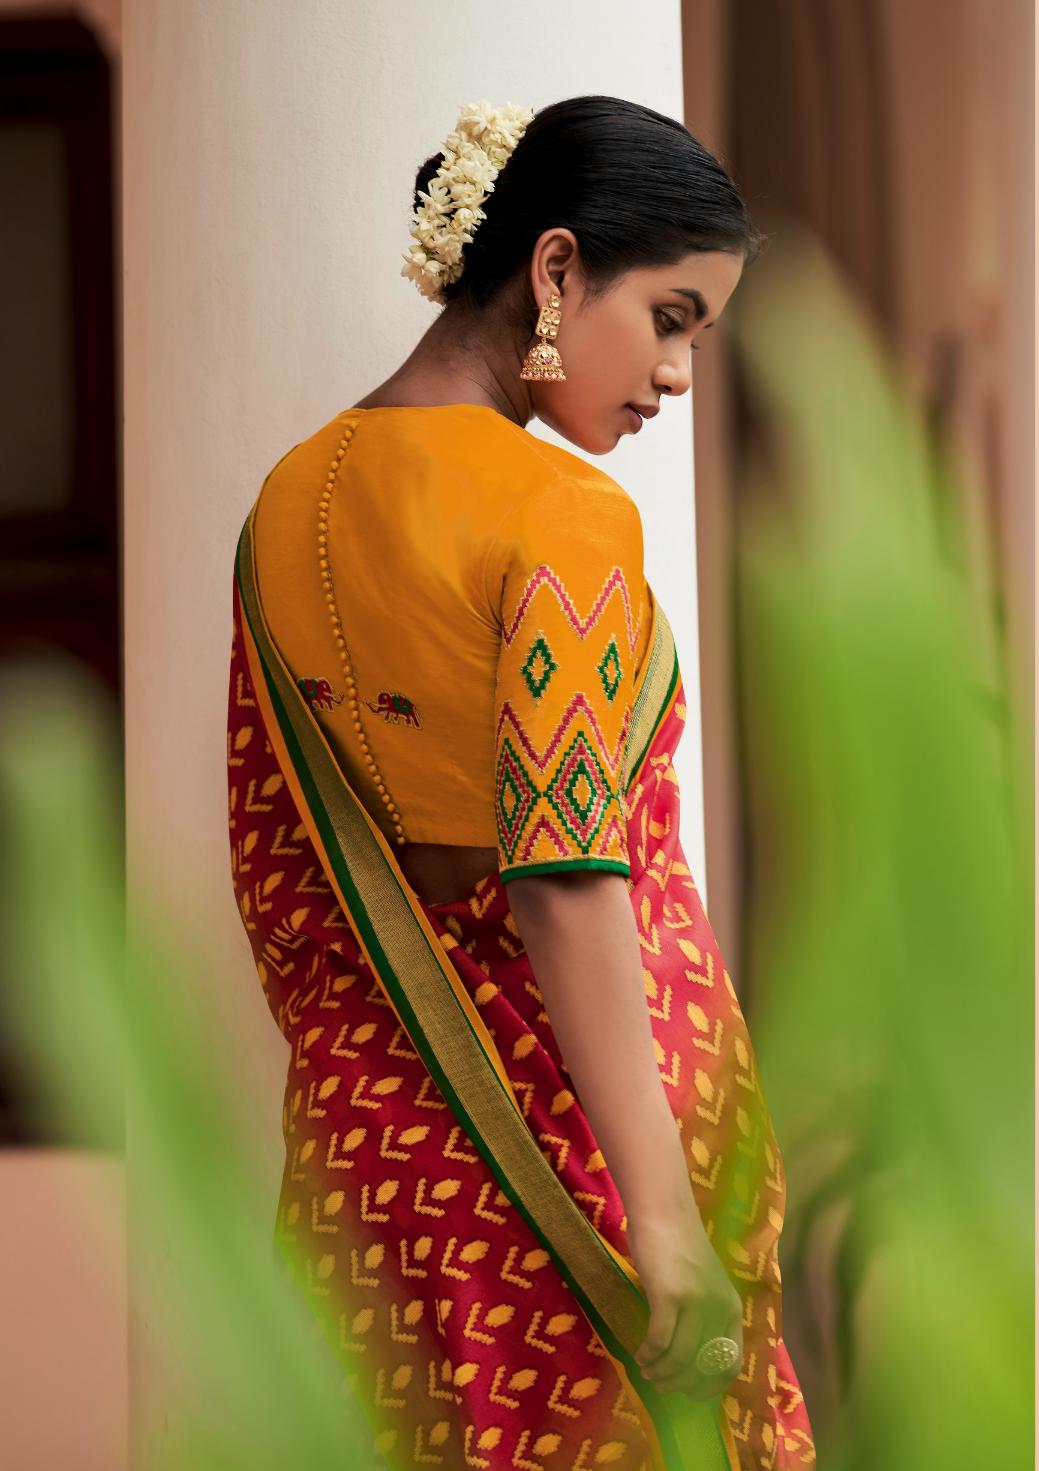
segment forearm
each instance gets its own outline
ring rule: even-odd
[[[677,1127],[659,1074],[645,992],[641,951],[631,900],[622,874],[579,873],[514,879],[508,886],[510,904],[563,1058],[630,1219],[700,1224]]]

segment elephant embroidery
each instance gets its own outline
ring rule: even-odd
[[[298,677],[297,683],[312,711],[333,709],[341,703],[345,695],[334,690],[329,680],[323,677]]]
[[[417,727],[421,725],[415,705],[410,699],[399,693],[380,691],[376,702],[367,699],[363,702],[372,710],[388,722],[403,723]]]

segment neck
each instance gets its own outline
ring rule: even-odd
[[[518,346],[509,330],[489,314],[478,317],[454,302],[443,308],[402,365],[379,389],[413,403],[478,403],[491,407],[523,427],[533,415],[528,383],[518,377],[526,345]]]

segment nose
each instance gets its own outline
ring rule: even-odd
[[[691,385],[691,354],[690,361],[683,366],[669,365],[668,369],[659,375],[656,386],[658,392],[674,397],[680,396],[688,391]]]

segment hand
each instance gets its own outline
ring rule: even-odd
[[[682,1391],[693,1401],[712,1399],[739,1373],[743,1350],[741,1298],[730,1281],[693,1206],[686,1217],[666,1226],[653,1220],[629,1223],[628,1245],[651,1310],[646,1336],[635,1355],[635,1360],[658,1392]],[[705,1376],[695,1366],[695,1356],[705,1341],[716,1336],[730,1337],[737,1343],[740,1358],[732,1369]]]

